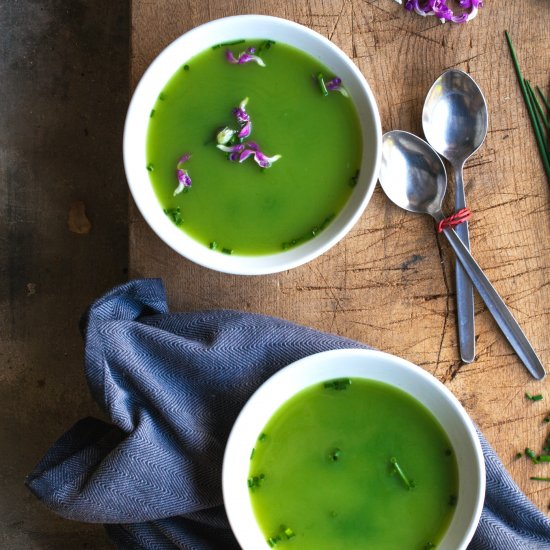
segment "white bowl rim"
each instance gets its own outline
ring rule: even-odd
[[[248,550],[252,546],[246,546],[252,532],[254,542],[264,540],[260,530],[254,519],[251,526],[250,519],[253,515],[245,479],[239,481],[235,479],[233,463],[235,458],[243,448],[241,438],[242,432],[248,420],[256,415],[260,404],[265,402],[273,392],[274,387],[283,384],[285,387],[292,376],[304,374],[304,371],[315,369],[324,362],[341,361],[341,372],[324,377],[315,372],[308,383],[299,383],[297,388],[283,397],[278,397],[279,403],[264,419],[263,424],[251,437],[256,437],[272,414],[285,402],[304,388],[327,379],[343,377],[356,377],[381,381],[387,383],[404,391],[418,400],[439,420],[434,411],[423,401],[401,386],[399,382],[390,382],[380,377],[381,370],[373,374],[349,374],[344,367],[346,359],[360,359],[366,362],[380,361],[384,369],[398,370],[395,375],[408,372],[445,401],[445,405],[464,431],[464,444],[470,447],[470,472],[475,480],[474,503],[462,503],[467,509],[461,509],[460,497],[452,521],[437,549],[444,550],[465,550],[473,537],[482,513],[486,488],[485,465],[483,451],[473,422],[458,400],[448,388],[432,375],[420,367],[404,359],[378,350],[359,348],[347,348],[321,352],[307,356],[288,365],[275,373],[258,388],[243,407],[236,420],[228,438],[223,460],[222,475],[222,490],[224,504],[229,522],[233,532],[242,548]],[[467,528],[462,531],[459,545],[453,540],[453,546],[449,546],[448,536],[459,514],[459,509],[462,517],[465,513],[468,517]],[[244,521],[242,511],[232,504],[247,501],[247,508]],[[466,470],[459,465],[459,495],[461,491],[460,477]],[[453,443],[457,458],[464,448],[459,448]],[[255,423],[262,423],[262,419],[256,418]],[[235,498],[237,490],[242,499]]]
[[[126,178],[134,201],[144,219],[161,240],[182,256],[202,266],[224,273],[246,275],[260,275],[280,272],[299,266],[316,258],[338,243],[352,228],[363,213],[376,187],[381,159],[381,146],[382,130],[379,112],[374,96],[363,74],[348,56],[330,40],[313,30],[298,23],[274,16],[247,14],[226,17],[207,22],[187,31],[163,49],[145,71],[132,94],[125,121],[123,139],[123,155]],[[365,143],[365,124],[372,124],[375,129],[368,146],[374,151],[374,162],[367,172],[364,162],[366,156],[364,143],[362,164],[359,180],[346,204],[351,204],[353,199],[358,201],[351,214],[342,215],[350,206],[344,206],[326,230],[314,239],[285,251],[273,254],[254,256],[225,255],[209,249],[196,241],[178,228],[163,215],[155,195],[154,200],[159,212],[155,212],[151,207],[152,195],[142,187],[143,175],[136,176],[137,165],[145,167],[146,161],[144,139],[142,152],[137,155],[144,162],[135,162],[135,134],[142,117],[149,117],[149,111],[145,112],[140,104],[151,83],[152,77],[160,68],[163,60],[208,32],[214,37],[192,55],[220,42],[220,30],[231,31],[237,24],[246,25],[253,29],[261,24],[283,28],[294,36],[302,35],[315,39],[324,51],[336,56],[354,78],[353,86],[359,86],[364,97],[354,98],[358,110],[357,99],[362,99],[370,119],[367,123],[359,116],[363,137]],[[233,35],[222,35],[222,42],[237,38],[262,38],[262,32],[251,32],[250,36],[244,36],[240,25]],[[172,69],[160,86],[155,86],[156,98],[168,80],[188,58]]]

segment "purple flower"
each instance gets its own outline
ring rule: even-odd
[[[243,151],[245,147],[245,145],[240,143],[239,144],[231,145],[230,146],[219,144],[216,147],[225,152],[232,153],[239,153]]]
[[[237,59],[235,56],[228,48],[226,51],[226,59],[229,63],[236,64],[243,64],[251,61],[256,62],[259,66],[264,67],[266,66],[263,60],[259,56],[255,55],[255,50],[252,46],[245,51],[239,53]]]
[[[178,185],[173,194],[174,197],[179,194],[186,188],[191,187],[192,181],[188,174],[187,170],[177,169],[176,172],[178,179]]]
[[[346,97],[350,97],[347,91],[342,85],[342,81],[339,77],[335,77],[329,81],[325,83],[327,90],[332,91],[337,91],[339,92]]]
[[[236,136],[240,139],[245,139],[249,137],[251,133],[252,129],[252,125],[251,121],[248,121],[241,129]]]
[[[190,153],[185,153],[179,160],[176,166],[176,173],[178,181],[178,185],[174,191],[173,196],[175,196],[182,192],[186,188],[191,188],[192,182],[187,170],[182,169],[183,164],[184,164],[190,159],[191,155]]]
[[[477,14],[478,8],[483,6],[482,0],[459,0],[460,7],[470,12],[465,11],[461,14],[457,15],[448,7],[445,0],[407,0],[405,6],[408,11],[414,11],[422,16],[435,16],[439,18],[443,24],[446,21],[451,21],[455,23],[464,23],[474,18]]]
[[[254,157],[255,162],[262,168],[270,168],[273,163],[281,158],[281,155],[275,155],[271,157],[267,157],[265,154],[260,151],[256,151]]]
[[[248,102],[248,96],[240,102],[239,106],[233,109],[233,113],[236,117],[237,121],[240,125],[243,125],[250,121],[250,117],[246,111],[246,106]]]

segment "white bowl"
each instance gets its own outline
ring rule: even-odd
[[[377,179],[381,155],[381,124],[374,96],[362,74],[350,59],[334,44],[319,34],[299,24],[280,18],[256,15],[241,15],[216,20],[197,27],[178,38],[159,54],[140,80],[130,103],[124,128],[123,153],[126,176],[134,200],[145,220],[161,239],[181,255],[201,265],[222,272],[251,275],[273,273],[296,267],[317,257],[342,239],[362,214],[373,192]],[[177,70],[192,57],[218,43],[241,39],[259,39],[263,38],[283,42],[310,54],[342,79],[356,107],[361,125],[363,144],[361,169],[357,184],[343,209],[326,229],[313,239],[292,249],[271,255],[255,256],[226,255],[213,251],[191,238],[173,224],[164,213],[153,190],[146,167],[146,138],[150,112],[161,90]]]
[[[335,350],[309,356],[284,368],[269,379],[253,394],[239,415],[229,437],[224,457],[222,476],[223,499],[231,527],[239,543],[244,550],[255,550],[266,546],[265,538],[258,527],[252,508],[247,482],[250,464],[250,452],[268,420],[281,405],[298,392],[307,387],[326,380],[344,377],[364,378],[387,383],[406,392],[416,398],[436,417],[451,441],[458,464],[459,490],[457,505],[450,525],[437,550],[464,550],[473,536],[481,514],[485,492],[485,467],[481,446],[471,419],[451,392],[434,377],[419,367],[400,358],[375,350]]]

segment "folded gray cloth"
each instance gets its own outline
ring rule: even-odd
[[[91,306],[81,321],[85,340],[86,377],[94,397],[110,418],[111,424],[92,418],[82,419],[54,444],[27,479],[28,488],[53,511],[68,519],[105,523],[108,532],[120,549],[156,549],[229,550],[238,548],[223,509],[221,485],[221,466],[226,439],[239,411],[258,386],[279,369],[305,356],[335,348],[365,348],[363,344],[266,316],[224,310],[169,314],[163,286],[159,280],[136,280],[113,289]],[[487,468],[487,494],[480,524],[469,548],[475,550],[550,549],[550,522],[519,490],[480,433]]]

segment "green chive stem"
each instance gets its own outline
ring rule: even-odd
[[[550,462],[550,455],[541,455],[537,457],[538,462]]]
[[[539,401],[543,399],[543,397],[541,394],[533,395],[527,392],[526,391],[525,396],[526,398],[532,401]]]
[[[530,477],[530,480],[545,481],[550,481],[550,477],[538,477],[532,476],[534,477]]]
[[[524,80],[527,87],[536,111],[539,117],[539,121],[544,125],[547,130],[550,128],[550,124],[546,117],[542,108],[533,89],[530,84],[529,80]]]
[[[550,161],[546,152],[546,149],[541,137],[537,130],[535,115],[529,96],[527,89],[525,85],[516,55],[509,35],[507,31],[505,31],[505,35],[510,51],[512,59],[516,72],[518,80],[534,131],[541,158],[548,181],[550,184]]]
[[[414,481],[413,480],[409,480],[408,478],[398,463],[395,457],[390,458],[390,462],[392,465],[394,470],[399,476],[402,480],[405,485],[409,490],[415,487]]]
[[[328,90],[327,90],[323,75],[320,71],[317,75],[317,80],[321,91],[324,96],[328,96]]]

